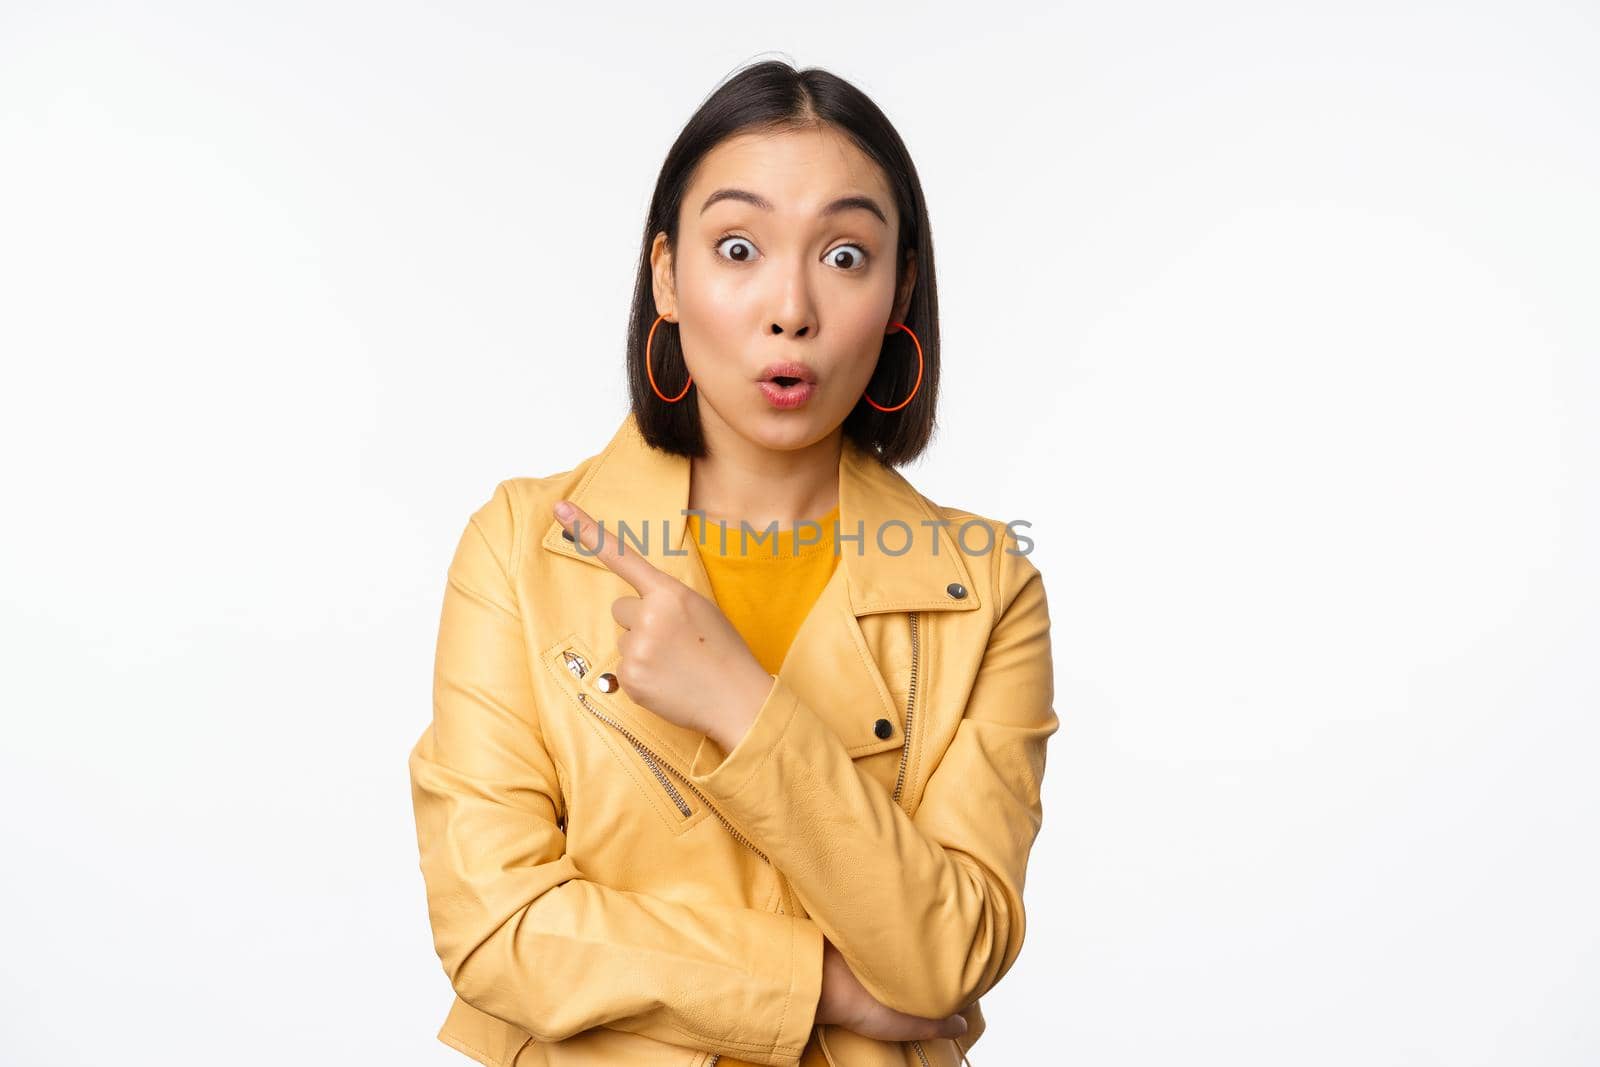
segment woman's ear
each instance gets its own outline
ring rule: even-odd
[[[673,254],[665,231],[660,231],[652,243],[651,255],[652,273],[652,288],[657,314],[665,316],[668,321],[676,321],[676,295],[673,280]]]
[[[906,264],[902,279],[897,289],[894,310],[893,321],[904,322],[909,308],[917,277],[917,263],[915,251],[907,251]]]

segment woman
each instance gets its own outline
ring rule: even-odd
[[[865,95],[833,75],[770,61],[742,70],[705,101],[668,154],[649,213],[627,351],[632,408],[604,448],[567,472],[505,480],[468,522],[450,565],[436,653],[433,721],[409,755],[419,846],[436,949],[457,994],[438,1038],[486,1065],[868,1066],[960,1063],[984,1026],[978,999],[1008,971],[1023,945],[1025,864],[1039,828],[1046,739],[1056,731],[1045,590],[1011,525],[927,501],[893,467],[921,453],[931,435],[940,367],[932,250],[919,180],[897,133]]]

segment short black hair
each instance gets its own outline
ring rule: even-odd
[[[899,466],[919,456],[933,435],[939,381],[939,334],[933,249],[925,202],[917,172],[902,139],[882,111],[861,90],[836,75],[818,68],[799,69],[777,59],[745,66],[724,80],[692,115],[667,154],[658,177],[645,226],[628,330],[626,363],[631,406],[644,438],[657,449],[693,457],[706,455],[698,408],[691,394],[681,403],[665,403],[653,392],[645,364],[646,342],[657,315],[652,282],[651,248],[656,235],[665,230],[669,249],[677,249],[679,211],[689,183],[701,159],[725,140],[745,132],[831,126],[846,135],[883,170],[897,206],[899,230],[896,258],[896,292],[904,279],[907,254],[914,251],[918,272],[904,321],[922,344],[922,380],[910,402],[894,412],[880,412],[862,399],[844,420],[843,433],[887,463]],[[885,336],[883,353],[866,392],[887,407],[907,397],[917,380],[917,353],[911,337],[901,329]],[[662,321],[649,347],[657,386],[669,396],[682,392],[688,375],[676,324]]]

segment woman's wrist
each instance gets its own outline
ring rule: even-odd
[[[776,681],[775,677],[757,666],[755,670],[732,682],[727,688],[730,698],[714,723],[704,732],[726,753],[730,753],[746,734],[758,715]]]

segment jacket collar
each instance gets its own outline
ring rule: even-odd
[[[923,523],[944,521],[942,515],[897,471],[846,436],[839,465],[839,564],[851,609],[857,617],[888,611],[967,611],[980,606],[961,552],[948,529]],[[691,459],[658,450],[647,444],[631,410],[567,498],[612,532],[625,524],[631,536],[624,550],[643,548],[651,563],[711,598],[713,593],[697,553],[686,539]],[[583,553],[563,536],[563,525],[551,513],[541,542],[544,549],[605,570],[600,560]],[[957,598],[949,592],[951,585],[960,585],[966,594]]]
[[[846,438],[839,467],[840,562],[795,635],[777,676],[831,726],[852,758],[900,747],[908,715],[904,706],[918,687],[912,673],[916,657],[908,626],[886,617],[862,622],[863,617],[898,612],[968,612],[981,605],[953,533],[943,527],[921,525],[944,517],[898,473]],[[697,550],[686,537],[691,460],[649,447],[630,411],[602,452],[586,463],[568,498],[613,532],[625,521],[631,536],[624,550],[643,550],[653,564],[715,602],[715,596]],[[586,689],[587,699],[624,724],[678,769],[698,773],[721,758],[709,738],[660,719],[634,703],[623,690],[605,694],[592,681],[620,661],[616,625],[607,611],[574,608],[575,614],[557,623],[565,635],[546,653],[555,664],[569,647],[592,659],[596,669],[575,682],[558,666],[554,668],[563,683]],[[602,562],[577,550],[552,512],[540,543],[543,550],[611,574]],[[930,645],[931,628],[922,634],[923,658],[939,655]],[[880,527],[889,550],[912,546],[897,556],[877,542]],[[629,588],[617,577],[607,589]],[[860,529],[860,542],[842,540]],[[664,523],[669,548],[661,547]]]

